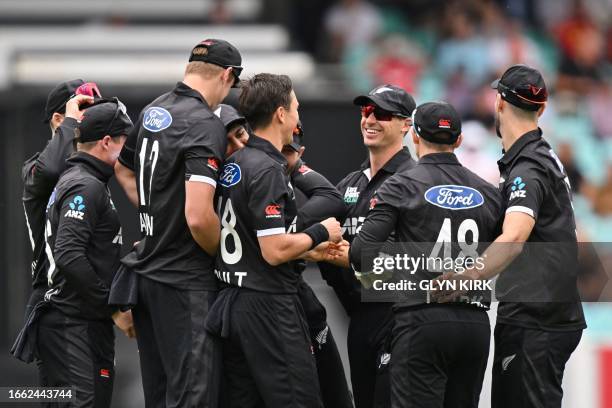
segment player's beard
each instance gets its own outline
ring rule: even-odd
[[[495,125],[496,135],[501,139],[502,137],[500,127],[500,119],[499,112],[496,112],[495,117]]]

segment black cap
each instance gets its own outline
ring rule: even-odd
[[[293,132],[293,141],[286,146],[288,146],[292,149],[297,152],[299,152],[299,150],[302,146],[303,144],[304,130],[301,121],[298,121],[296,127]]]
[[[506,70],[500,79],[496,80],[491,84],[492,88],[497,89],[503,99],[515,106],[528,111],[537,111],[547,100],[548,94],[544,80],[540,72],[537,70],[528,66],[519,64],[511,67]]]
[[[368,95],[362,95],[355,98],[353,102],[355,105],[362,106],[373,104],[384,110],[405,117],[410,117],[416,106],[416,104],[412,96],[403,89],[393,85],[387,84],[378,87],[370,91]]]
[[[95,102],[95,104],[85,110],[82,117],[74,131],[77,136],[77,141],[83,143],[95,141],[102,139],[107,135],[114,137],[128,134],[133,129],[133,124],[127,113],[125,105],[115,97],[108,99],[102,99]]]
[[[459,115],[453,106],[446,102],[430,102],[422,104],[415,109],[412,117],[413,127],[417,135],[422,138],[433,143],[442,144],[451,144],[455,143],[461,133],[461,121]]]
[[[190,55],[189,62],[196,61],[206,62],[226,68],[231,67],[233,68],[233,73],[236,79],[234,86],[235,88],[239,82],[239,77],[243,68],[241,64],[242,61],[240,53],[237,48],[225,40],[215,39],[206,39],[197,44],[192,50]]]
[[[232,106],[227,104],[219,104],[217,108],[214,113],[220,118],[227,131],[231,130],[232,125],[237,124],[243,125],[247,122],[245,118]]]
[[[48,123],[55,112],[61,113],[66,103],[75,92],[78,87],[85,83],[81,78],[69,81],[63,82],[59,84],[48,94],[43,122]]]

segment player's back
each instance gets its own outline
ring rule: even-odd
[[[142,238],[136,249],[137,258],[128,256],[125,260],[135,271],[158,281],[181,287],[213,289],[216,285],[213,275],[214,258],[201,249],[192,236],[185,217],[185,181],[204,182],[215,186],[221,157],[226,145],[225,130],[222,124],[205,102],[195,91],[180,82],[174,90],[161,96],[144,108],[138,123],[138,134],[134,154],[134,170],[136,177],[139,205],[139,219]]]

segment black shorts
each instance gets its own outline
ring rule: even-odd
[[[388,368],[390,348],[389,341],[393,324],[393,315],[390,303],[363,303],[352,311],[348,329],[347,348],[350,367],[350,375],[356,408],[386,407],[389,405],[390,393],[389,373]]]
[[[310,340],[314,350],[316,364],[323,403],[326,408],[352,408],[353,404],[345,374],[343,364],[332,332],[326,321],[326,312],[324,307],[316,296],[312,288],[302,279],[298,284],[298,296],[302,305],[310,334]]]
[[[132,310],[137,336],[145,401],[146,407],[188,407],[217,408],[220,389],[221,365],[220,344],[205,331],[204,323],[210,306],[216,297],[216,291],[199,291],[180,290],[141,276],[138,286],[138,304]]]
[[[38,322],[38,349],[39,357],[38,366],[42,387],[73,387],[77,402],[62,404],[56,403],[42,404],[46,407],[83,407],[106,408],[111,406],[114,376],[114,334],[112,321],[91,321],[69,317],[56,309],[51,309],[44,312]]]
[[[421,307],[400,310],[396,312],[392,338],[391,365],[391,407],[396,408],[477,408],[488,357],[490,338],[490,327],[488,317],[485,311],[461,306],[439,305],[426,305]]]
[[[300,303],[297,295],[270,294],[245,290],[240,290],[232,302],[229,314],[229,336],[223,340],[223,359],[227,391],[224,393],[230,408],[267,407],[300,408],[321,408],[322,405],[313,351]],[[223,302],[224,291],[219,295]]]
[[[527,408],[560,408],[563,394],[562,382],[565,365],[570,356],[577,346],[582,336],[582,330],[562,332],[547,331],[527,328],[504,324],[497,324],[495,330],[495,353],[492,373],[493,377],[492,390],[492,408],[516,407]]]

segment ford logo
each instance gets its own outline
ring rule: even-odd
[[[154,133],[159,132],[167,128],[171,125],[172,121],[172,116],[166,109],[158,107],[149,107],[145,112],[143,116],[143,124],[144,128]]]
[[[429,188],[424,195],[425,200],[434,205],[443,208],[453,210],[461,210],[475,208],[483,204],[484,203],[484,199],[481,193],[477,190],[469,187],[456,185],[440,185]]]
[[[227,163],[223,168],[222,174],[219,179],[220,184],[225,187],[230,187],[240,182],[241,178],[241,169],[239,165],[235,163]]]

